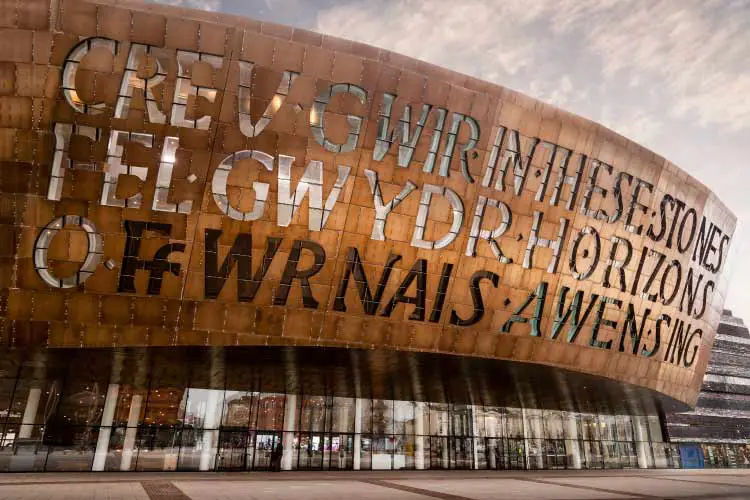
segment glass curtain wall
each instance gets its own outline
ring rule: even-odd
[[[508,469],[595,469],[649,467],[673,467],[675,452],[663,441],[658,416],[640,417],[569,413],[559,411],[325,395],[269,391],[270,383],[261,371],[246,363],[229,363],[221,352],[210,349],[202,351],[155,351],[146,356],[103,355],[79,349],[53,358],[43,352],[21,363],[9,357],[0,362],[0,471],[62,471],[267,470],[274,466],[274,457],[280,453],[280,467],[287,470]],[[711,450],[711,460],[729,462],[726,450]]]

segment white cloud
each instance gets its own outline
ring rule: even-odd
[[[319,12],[315,29],[334,35],[362,41],[498,83],[588,117],[672,159],[715,190],[741,218],[750,213],[750,200],[745,193],[747,144],[744,134],[750,134],[750,34],[750,3],[744,1],[704,0],[433,0],[426,2],[410,0],[350,1]],[[740,308],[739,315],[750,311],[750,295],[741,284],[750,280],[750,264],[740,258],[750,246],[750,232],[739,230],[733,242],[735,261],[728,305]]]
[[[653,114],[639,108],[621,109],[614,110],[608,106],[604,106],[601,118],[600,123],[641,144],[653,144],[662,132],[664,128],[664,122]]]
[[[359,2],[336,6],[318,14],[317,30],[327,33],[355,39],[463,72],[496,79],[503,74],[515,74],[526,68],[533,61],[532,38],[521,29],[541,12],[541,7],[532,2],[524,9],[519,2],[505,2],[499,3],[475,1],[455,2],[425,2],[417,0],[383,2]]]
[[[379,46],[515,89],[601,123],[671,159],[713,189],[741,219],[750,216],[750,200],[745,191],[748,177],[745,166],[748,150],[746,135],[750,133],[750,60],[750,3],[746,0],[292,0],[162,0],[167,3],[233,13],[298,26]],[[750,294],[742,285],[750,279],[750,261],[741,258],[750,246],[750,232],[739,230],[732,245],[735,263],[728,305],[750,312]]]
[[[152,0],[157,3],[188,8],[198,9],[208,11],[216,11],[220,10],[222,2],[221,0]]]
[[[578,106],[570,88],[579,89],[582,96],[589,95],[593,81],[601,81],[612,87],[629,87],[633,98],[643,91],[651,99],[656,91],[667,98],[658,111],[679,119],[686,119],[705,126],[718,126],[731,131],[750,129],[750,70],[750,37],[745,33],[750,22],[749,4],[705,0],[644,2],[639,0],[507,0],[492,2],[481,0],[433,0],[429,2],[410,0],[388,0],[376,2],[357,1],[318,12],[317,29],[326,33],[359,40],[516,88],[559,105],[571,103],[574,109],[600,121],[603,109],[593,109],[589,102]],[[550,91],[548,84],[533,86],[553,74],[557,91]],[[621,131],[620,117],[610,117],[609,122]],[[567,82],[558,77],[566,63],[573,70],[565,72]],[[644,105],[641,120],[655,109]]]

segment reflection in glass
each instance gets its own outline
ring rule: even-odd
[[[74,471],[269,470],[281,463],[284,469],[330,470],[469,469],[532,469],[662,467],[679,466],[679,448],[662,441],[659,416],[597,415],[533,409],[346,396],[334,394],[286,394],[282,385],[264,393],[267,382],[261,369],[246,364],[245,359],[234,351],[193,349],[155,350],[136,349],[129,351],[74,351],[71,359],[55,356],[36,356],[24,361],[5,359],[0,378],[0,471]],[[736,466],[750,459],[736,446],[706,444],[703,448],[707,466]]]

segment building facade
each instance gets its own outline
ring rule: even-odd
[[[373,47],[297,29],[230,16],[142,3],[89,0],[31,0],[2,7],[0,58],[0,433],[0,470],[259,470],[278,465],[281,469],[572,468],[678,467],[680,446],[669,441],[666,413],[685,412],[697,404],[728,287],[724,269],[736,218],[710,190],[666,160],[602,126],[507,89]]]
[[[680,444],[683,467],[750,467],[750,377],[750,334],[742,319],[733,316],[731,311],[724,311],[718,328],[712,355],[696,406],[692,411],[676,413],[667,415],[668,437],[671,442]]]

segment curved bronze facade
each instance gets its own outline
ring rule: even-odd
[[[633,384],[693,405],[700,387],[728,286],[723,270],[736,219],[707,188],[663,158],[597,124],[512,91],[383,50],[306,31],[222,15],[137,3],[37,0],[18,3],[0,30],[0,213],[3,235],[0,273],[2,342],[7,346],[92,347],[204,345],[322,346],[432,352],[534,363]]]

